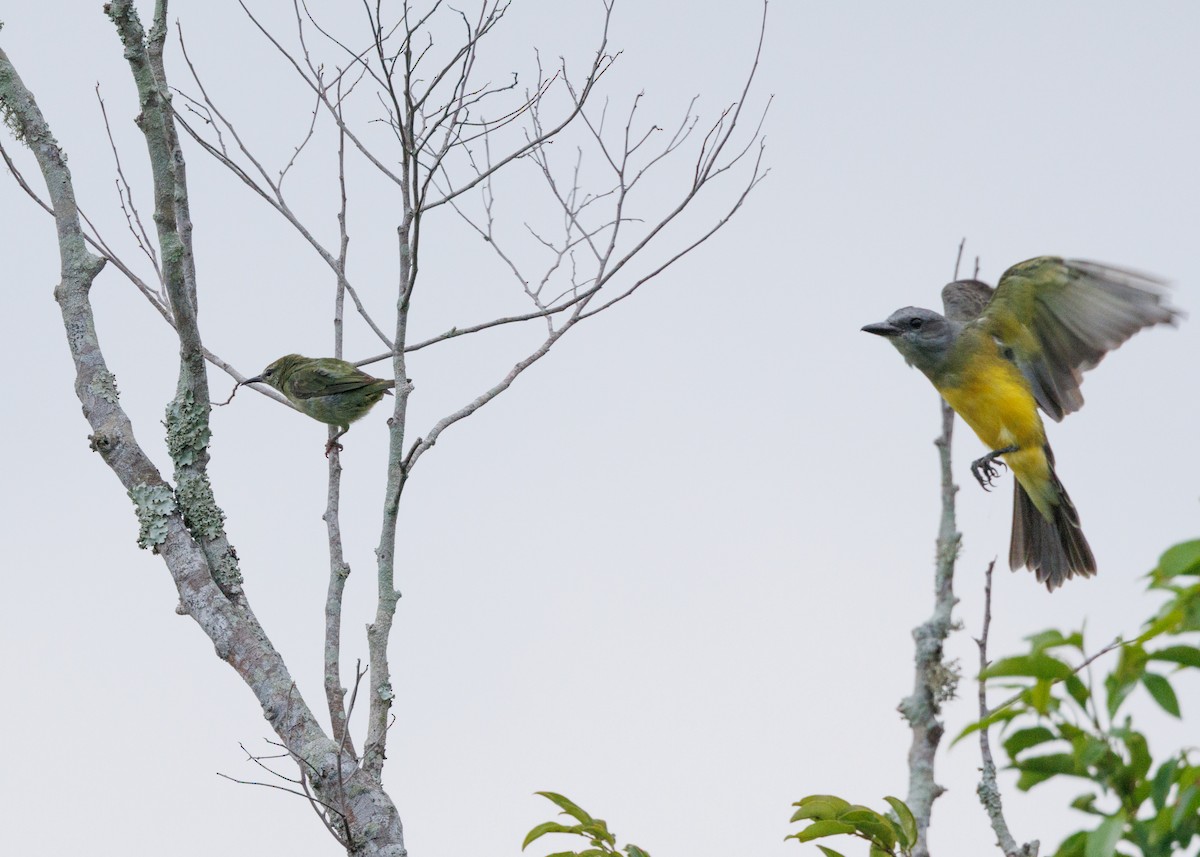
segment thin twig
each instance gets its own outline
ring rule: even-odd
[[[1106,654],[1134,641],[1126,640],[1119,637],[1092,655],[1087,657],[1078,665],[1073,668],[1068,676],[1048,680],[1051,686],[1057,684],[1078,673]],[[984,716],[989,718],[1025,698],[1029,688],[1019,691],[995,707],[988,710]]]
[[[117,147],[113,138],[104,100],[101,96],[98,82],[95,90],[107,136],[114,159],[117,176],[116,184],[121,209],[125,216],[128,227],[138,247],[148,258],[161,284],[163,283],[163,277],[156,253],[134,202],[130,185],[124,174]],[[164,304],[167,299],[164,293],[162,297]]]
[[[997,844],[1007,857],[1037,857],[1040,845],[1037,839],[1018,847],[1008,827],[1003,811],[1001,796],[997,782],[995,763],[991,752],[988,727],[984,725],[979,731],[982,762],[981,779],[976,790],[980,800],[985,809],[998,840]],[[980,655],[980,678],[978,684],[978,700],[981,719],[987,717],[986,681],[983,677],[988,667],[987,648],[991,619],[992,582],[995,559],[988,564],[985,576],[985,604],[981,636],[976,639]]]
[[[330,565],[325,611],[324,688],[334,738],[339,744],[338,774],[343,804],[345,800],[341,755],[346,747],[353,749],[349,736],[348,715],[345,709],[345,691],[340,678],[341,628],[344,589],[351,570],[345,559],[340,524],[340,445],[334,443],[338,426],[329,426],[330,452],[328,457],[327,507],[323,517],[327,525]],[[349,241],[347,226],[348,202],[345,173],[345,135],[340,132],[337,157],[340,197],[337,219],[339,227],[339,254],[335,268],[336,282],[333,325],[334,331],[334,356],[340,360],[343,356],[344,326],[344,305],[347,286],[345,275]]]

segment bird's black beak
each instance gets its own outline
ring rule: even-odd
[[[862,331],[886,337],[893,337],[898,335],[902,332],[899,328],[888,322],[881,322],[879,323],[869,324],[861,328]]]
[[[239,384],[242,385],[250,385],[250,384],[263,382],[263,378],[260,376],[256,376],[251,378],[246,379]]]

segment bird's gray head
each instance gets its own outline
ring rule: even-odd
[[[896,311],[884,322],[863,326],[863,331],[887,337],[908,362],[927,374],[940,366],[962,327],[960,323],[954,322],[931,310],[917,307],[906,307]]]

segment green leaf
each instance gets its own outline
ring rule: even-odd
[[[838,821],[851,824],[862,834],[889,851],[894,848],[896,841],[896,828],[885,818],[879,814],[867,808],[856,808],[844,813],[839,817]]]
[[[822,845],[817,844],[816,847],[820,849],[826,857],[845,857],[841,853]]]
[[[903,844],[906,849],[910,848],[917,842],[917,826],[915,818],[911,811],[903,801],[895,797],[889,796],[884,798],[896,813],[903,839]]]
[[[581,828],[574,826],[569,826],[556,822],[545,822],[534,827],[527,835],[522,845],[522,851],[535,840],[548,833],[579,833]]]
[[[1076,744],[1075,755],[1079,766],[1085,767],[1095,765],[1111,753],[1110,746],[1103,740],[1088,735]]]
[[[595,819],[592,823],[581,825],[581,832],[591,838],[596,845],[602,842],[606,843],[611,846],[615,846],[615,836],[608,831],[606,822],[602,819]]]
[[[846,801],[835,802],[824,800],[811,800],[801,805],[792,816],[790,821],[794,822],[806,819],[823,820],[836,818],[850,806]]]
[[[1176,759],[1170,759],[1162,764],[1156,773],[1152,783],[1151,798],[1156,810],[1161,811],[1165,806],[1176,771],[1178,763]]]
[[[803,807],[814,802],[820,802],[834,805],[839,813],[850,808],[851,804],[847,801],[837,796],[820,794],[814,794],[802,798],[798,801],[793,803],[793,806]]]
[[[1069,694],[1081,708],[1086,708],[1090,695],[1088,688],[1082,680],[1075,674],[1065,680],[1065,686]]]
[[[1074,742],[1087,739],[1090,733],[1066,721],[1062,721],[1055,724],[1064,739]]]
[[[1168,549],[1160,558],[1157,568],[1151,573],[1169,577],[1173,577],[1183,574],[1200,574],[1200,539],[1178,544]]]
[[[1125,821],[1123,813],[1119,813],[1103,821],[1098,828],[1087,836],[1087,843],[1084,853],[1086,857],[1113,857],[1116,851],[1116,846],[1120,842],[1124,829]]]
[[[629,843],[624,849],[629,857],[650,857],[649,853],[635,845]]]
[[[854,825],[844,822],[835,820],[823,820],[815,822],[805,829],[786,838],[795,838],[802,842],[833,835],[855,833]]]
[[[1054,857],[1084,857],[1084,851],[1088,835],[1088,831],[1078,831],[1063,841]]]
[[[1039,726],[1017,730],[1005,740],[1003,746],[1010,758],[1015,758],[1021,751],[1058,738],[1056,734],[1048,728],[1043,726]]]
[[[1055,774],[1051,773],[1028,771],[1022,771],[1018,779],[1017,784],[1018,789],[1022,791],[1028,791],[1033,787],[1053,777]]]
[[[1097,799],[1098,795],[1094,793],[1085,793],[1075,798],[1070,805],[1072,808],[1092,814],[1103,815],[1107,815],[1094,808],[1094,803]]]
[[[587,813],[567,798],[559,794],[545,791],[535,793],[546,798],[554,803],[562,809],[565,813],[570,815],[579,821],[585,824],[593,823],[595,820]]]
[[[1054,680],[1064,680],[1074,673],[1070,665],[1056,658],[1042,654],[1035,654],[1001,659],[990,666],[980,674],[982,679],[1006,676],[1015,676]]]
[[[970,724],[963,729],[951,742],[952,747],[964,738],[973,733],[997,723],[1010,721],[1019,716],[1023,711],[1021,705],[1013,703],[1013,705],[997,710],[984,719]]]
[[[1157,617],[1152,619],[1146,623],[1146,630],[1136,638],[1136,642],[1144,642],[1176,628],[1185,618],[1185,611],[1178,605],[1166,609]]]
[[[1072,754],[1060,753],[1029,757],[1013,766],[1024,772],[1044,773],[1052,775],[1061,774],[1073,774],[1076,770],[1076,761]]]
[[[1033,686],[1029,688],[1026,694],[1031,706],[1040,714],[1045,715],[1049,713],[1053,699],[1052,694],[1053,683],[1051,679],[1039,679]],[[1053,707],[1057,708],[1056,702]]]
[[[1065,636],[1056,629],[1051,629],[1028,636],[1024,638],[1031,643],[1033,653],[1038,654],[1048,649],[1066,645],[1071,646],[1082,651],[1083,640],[1081,632],[1072,632],[1069,636]]]
[[[1178,830],[1185,820],[1195,815],[1200,806],[1200,787],[1194,783],[1182,791],[1178,799],[1171,823],[1172,829]]]
[[[1175,663],[1185,666],[1200,668],[1200,647],[1181,645],[1176,645],[1148,653],[1149,659],[1166,661]]]
[[[1130,763],[1126,769],[1127,773],[1135,781],[1143,780],[1153,764],[1146,739],[1141,733],[1132,730],[1121,736],[1125,742],[1130,754]]]
[[[1181,716],[1178,699],[1169,681],[1161,675],[1146,672],[1142,677],[1142,682],[1156,702],[1168,713],[1177,718]]]
[[[1110,717],[1115,717],[1117,711],[1136,685],[1135,682],[1118,680],[1115,676],[1110,674],[1105,680],[1106,693],[1107,697],[1106,707]]]

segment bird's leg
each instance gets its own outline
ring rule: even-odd
[[[334,448],[338,449],[339,452],[345,448],[336,440],[348,432],[350,426],[346,426],[331,437],[328,441],[325,448],[325,456],[327,459]]]
[[[1015,445],[1010,445],[1000,449],[994,450],[973,462],[970,466],[973,475],[985,491],[990,490],[994,479],[998,477],[999,473],[993,465],[993,461],[1001,466],[1006,466],[1003,461],[997,461],[998,457],[1005,454],[1019,451],[1019,447]]]

